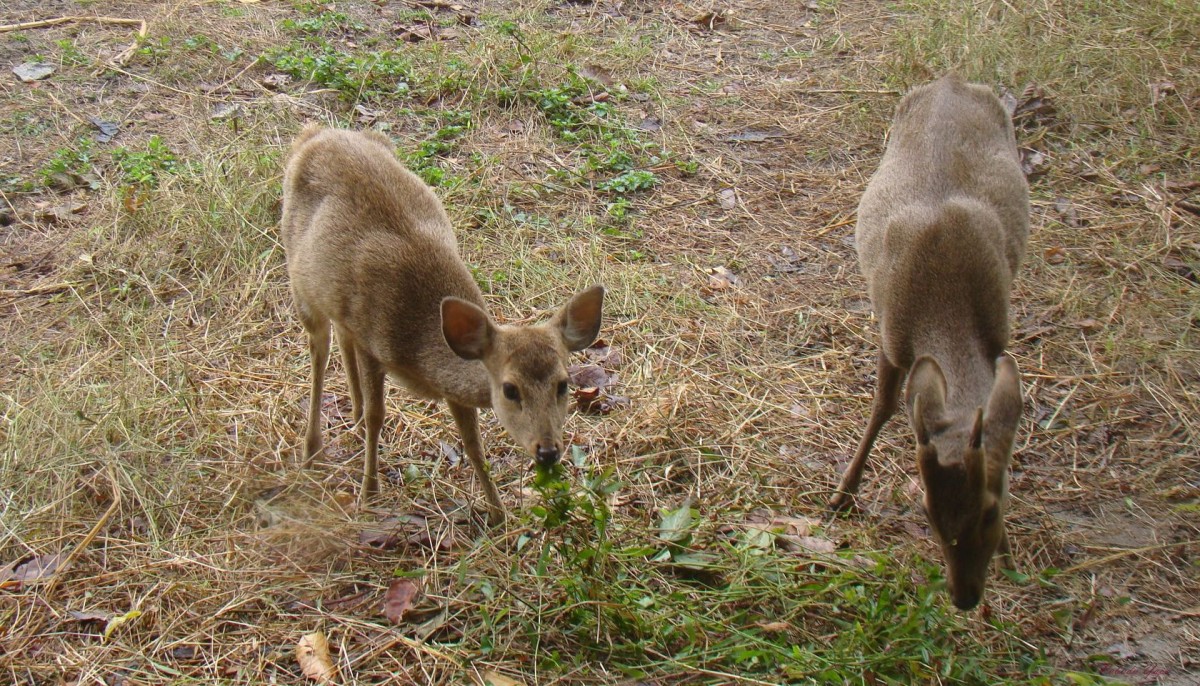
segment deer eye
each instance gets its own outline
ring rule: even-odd
[[[560,381],[557,387],[557,392],[560,397],[565,396],[568,390],[568,381]]]
[[[503,394],[505,398],[516,403],[520,401],[520,392],[514,384],[505,382],[502,387]]]

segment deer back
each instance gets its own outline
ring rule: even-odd
[[[452,227],[439,199],[426,184],[396,161],[390,141],[379,133],[307,128],[294,143],[284,176],[284,208],[281,226],[292,287],[299,307],[311,309],[352,332],[358,344],[384,364],[388,371],[416,393],[429,397],[446,397],[487,407],[487,374],[481,362],[461,359],[446,345],[441,329],[441,300],[450,295],[483,307],[482,294],[460,256]]]
[[[1022,404],[1019,374],[1012,359],[1005,354],[1009,333],[1008,304],[1012,282],[1023,256],[1028,230],[1028,189],[1020,166],[1012,124],[998,99],[988,89],[949,75],[909,93],[898,106],[885,154],[860,203],[856,237],[860,263],[881,328],[883,352],[892,364],[910,371],[907,381],[909,419],[917,439],[917,460],[923,484],[928,520],[946,558],[951,595],[958,607],[973,607],[982,595],[988,564],[996,550],[1007,545],[1002,521],[1007,495],[1007,471]]]

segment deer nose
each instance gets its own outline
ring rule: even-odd
[[[553,445],[545,446],[538,444],[536,451],[536,458],[538,463],[544,467],[550,467],[557,463],[559,459],[559,449]]]
[[[982,595],[980,591],[971,590],[964,593],[953,595],[952,599],[955,606],[960,610],[966,611],[972,609],[977,606],[981,599]]]

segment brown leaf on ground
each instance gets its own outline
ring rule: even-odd
[[[786,138],[790,135],[787,130],[777,126],[773,126],[762,129],[750,128],[725,136],[723,140],[737,143],[760,142],[766,141],[771,139]]]
[[[277,90],[287,85],[292,81],[292,77],[290,75],[281,73],[275,73],[273,74],[268,74],[261,79],[261,83],[271,89]]]
[[[24,558],[0,570],[0,587],[4,587],[34,582],[46,579],[53,575],[68,555],[64,551],[50,554],[40,555],[29,558]]]
[[[738,204],[738,200],[736,190],[732,188],[728,188],[722,190],[717,193],[717,200],[720,207],[727,210],[736,208]]]
[[[708,290],[715,291],[729,289],[737,284],[738,278],[734,273],[724,266],[718,266],[708,270],[708,281],[707,286]]]
[[[1142,197],[1135,193],[1127,191],[1115,191],[1109,198],[1110,204],[1117,206],[1137,206],[1142,204]]]
[[[602,66],[592,64],[590,65],[585,65],[578,70],[579,75],[596,81],[602,84],[606,87],[610,87],[614,85],[615,81],[610,71]]]
[[[296,658],[304,676],[320,683],[333,683],[336,676],[336,671],[332,662],[327,639],[321,631],[304,635],[300,640],[296,649]]]
[[[1047,160],[1044,154],[1038,151],[1028,148],[1023,147],[1019,149],[1021,168],[1027,179],[1032,179],[1042,175],[1046,172]]]
[[[439,441],[439,448],[442,454],[448,461],[451,467],[455,467],[461,462],[462,456],[456,448],[450,444],[444,441]]]
[[[418,585],[411,579],[395,579],[390,584],[384,598],[383,612],[386,618],[394,624],[400,624],[405,614],[410,608],[419,591]]]
[[[593,388],[601,390],[616,383],[617,375],[609,372],[597,364],[586,364],[582,365],[572,365],[568,368],[568,372],[571,384],[579,388]]]
[[[1062,264],[1066,259],[1066,250],[1060,246],[1051,246],[1043,250],[1043,257],[1047,263],[1053,265]]]
[[[598,364],[602,364],[611,368],[620,365],[622,361],[620,353],[607,342],[602,339],[597,339],[597,341],[581,353],[592,362]]]
[[[1166,190],[1175,192],[1184,193],[1200,188],[1200,181],[1194,180],[1177,181],[1175,180],[1166,180],[1163,185]]]
[[[521,682],[493,671],[489,670],[484,673],[481,678],[481,686],[523,686],[525,685]]]
[[[759,628],[765,632],[770,633],[784,633],[793,629],[792,625],[785,621],[761,621],[754,624]]]
[[[802,516],[798,517],[782,515],[772,517],[771,522],[772,526],[776,528],[779,533],[787,535],[798,536],[808,536],[819,523],[817,520]]]
[[[55,224],[65,221],[87,209],[87,204],[80,202],[74,202],[65,204],[42,208],[37,210],[36,214],[36,218],[48,224]]]
[[[1196,265],[1191,264],[1173,255],[1167,255],[1162,260],[1163,267],[1172,272],[1184,278],[1194,282],[1200,281],[1197,276]]]
[[[1066,225],[1073,228],[1077,228],[1082,225],[1079,219],[1078,214],[1072,202],[1066,198],[1059,197],[1054,200],[1054,207],[1062,222]]]
[[[111,613],[96,611],[75,611],[73,610],[68,612],[72,620],[77,622],[84,623],[102,622],[107,623],[112,617]]]
[[[1150,85],[1151,99],[1151,105],[1157,105],[1170,95],[1176,93],[1176,86],[1173,82],[1164,80]]]
[[[1013,110],[1012,117],[1015,125],[1022,126],[1026,125],[1041,126],[1047,126],[1054,123],[1056,115],[1056,109],[1049,97],[1045,95],[1041,88],[1033,84],[1029,84],[1024,89]]]
[[[1193,202],[1181,199],[1175,202],[1175,206],[1200,217],[1200,203]]]
[[[578,411],[591,414],[607,414],[618,408],[628,407],[631,403],[628,397],[612,394],[603,389],[592,387],[575,389],[572,393]]]
[[[719,10],[714,9],[697,13],[689,18],[690,22],[709,30],[713,30],[715,27],[726,24],[728,20],[727,15]]]

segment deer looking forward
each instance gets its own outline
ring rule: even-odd
[[[322,449],[320,404],[333,324],[344,359],[355,425],[364,425],[366,449],[361,495],[364,499],[376,494],[378,441],[384,416],[384,378],[388,375],[421,397],[445,400],[462,437],[466,453],[481,482],[493,524],[504,520],[502,504],[485,462],[476,408],[492,407],[507,432],[542,465],[553,465],[562,453],[562,426],[567,412],[568,354],[591,345],[599,333],[604,289],[598,285],[576,295],[546,323],[533,326],[499,326],[485,312],[482,294],[460,256],[449,219],[434,192],[395,159],[390,141],[381,134],[309,127],[294,140],[284,174],[282,232],[291,289],[299,318],[308,335],[311,358],[310,400],[303,463],[308,468]]]
[[[856,237],[859,262],[881,330],[876,391],[866,431],[830,505],[833,509],[848,509],[859,486],[868,454],[881,428],[895,412],[907,373],[906,405],[917,442],[916,454],[928,524],[944,555],[951,598],[958,609],[971,609],[981,601],[990,561],[998,549],[1001,563],[1011,565],[1004,519],[1008,493],[1008,467],[1023,403],[1018,368],[1005,351],[1009,336],[1008,307],[1011,284],[1022,259],[1028,231],[1028,190],[1019,162],[1011,120],[991,90],[950,75],[911,91],[898,106],[885,153],[859,204]]]

